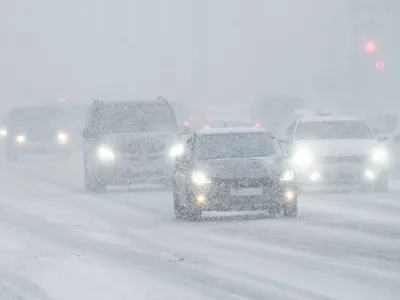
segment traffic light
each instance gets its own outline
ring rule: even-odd
[[[377,47],[375,42],[373,41],[367,41],[365,44],[365,51],[368,53],[373,53],[375,52]]]

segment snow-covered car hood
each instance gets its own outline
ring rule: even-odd
[[[153,131],[149,132],[127,132],[115,133],[107,134],[102,137],[101,143],[108,145],[118,150],[130,152],[141,153],[145,154],[148,153],[163,152],[167,150],[175,144],[179,142],[179,137],[177,132]]]
[[[210,177],[224,179],[247,178],[275,177],[282,169],[284,161],[281,157],[263,157],[261,158],[225,158],[221,159],[199,160],[195,162],[195,170],[206,172]]]
[[[375,139],[337,139],[333,140],[313,140],[295,141],[293,150],[296,151],[296,149],[303,147],[310,149],[318,156],[343,156],[368,155],[377,147],[378,143]]]

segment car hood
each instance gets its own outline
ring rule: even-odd
[[[340,139],[336,140],[317,140],[319,141],[312,140],[296,141],[294,145],[294,152],[297,148],[306,147],[312,150],[316,155],[321,156],[347,156],[366,155],[370,154],[373,149],[378,145],[377,141],[373,139],[359,139],[355,140],[349,139]]]
[[[226,179],[249,178],[276,177],[281,171],[284,164],[283,158],[270,156],[272,157],[250,158],[229,158],[206,160],[200,160],[195,163],[195,170],[206,172],[210,177],[215,178]]]
[[[121,151],[135,153],[140,153],[147,154],[145,153],[163,152],[174,144],[178,142],[179,140],[178,134],[174,132],[161,132],[156,131],[152,132],[128,132],[107,134],[102,136],[101,143],[108,145]]]

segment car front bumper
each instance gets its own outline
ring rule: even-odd
[[[246,184],[242,185],[234,181],[229,181],[215,180],[211,183],[200,186],[193,186],[193,193],[197,204],[203,211],[234,211],[265,210],[274,207],[281,207],[286,204],[290,204],[297,201],[297,186],[293,183],[288,183],[272,184],[265,180],[257,180],[250,185]]]
[[[121,159],[121,158],[111,162],[96,162],[96,170],[106,182],[107,184],[114,185],[125,185],[137,183],[164,183],[168,181],[171,181],[173,172],[173,164],[166,160],[148,160],[140,162],[141,163],[131,161],[128,159]]]
[[[384,166],[379,166],[368,164],[333,164],[325,165],[322,164],[305,168],[296,168],[296,177],[300,185],[320,186],[333,185],[358,185],[368,183],[372,183],[387,175],[387,168]]]

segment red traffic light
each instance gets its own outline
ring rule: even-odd
[[[383,70],[385,66],[385,62],[382,60],[380,60],[376,62],[376,68],[379,70]]]
[[[371,41],[369,41],[365,43],[365,48],[366,52],[371,53],[375,52],[376,48],[377,47],[375,42]]]

